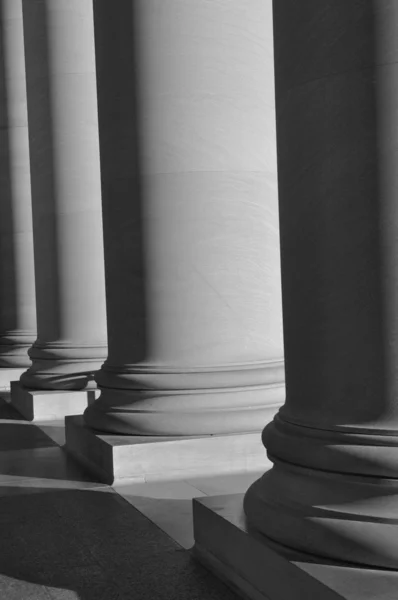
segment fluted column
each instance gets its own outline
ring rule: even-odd
[[[316,555],[368,565],[398,569],[398,200],[398,4],[381,0],[357,2],[322,0],[311,1],[275,0],[274,7],[276,96],[283,300],[287,401],[271,425],[265,428],[263,439],[274,467],[247,491],[244,508],[251,524],[282,544]]]
[[[25,67],[22,15],[22,0],[0,0],[0,368],[22,368],[31,365],[27,352],[36,337],[36,324],[31,195],[27,109],[26,100]]]
[[[38,338],[29,352],[33,365],[20,379],[26,387],[42,389],[82,389],[93,379],[93,372],[100,367],[106,354],[106,329],[101,202],[97,107],[92,5],[92,0],[23,0],[23,6],[31,165]]]
[[[97,378],[102,397],[85,411],[86,422],[95,429],[126,434],[168,435],[193,435],[256,431],[262,418],[270,417],[285,396],[281,322],[272,51],[272,32],[269,20],[269,6],[261,0],[218,2],[175,0],[120,0],[117,10],[106,0],[95,2],[96,41],[103,194],[109,355]]]

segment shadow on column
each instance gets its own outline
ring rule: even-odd
[[[38,334],[35,344],[40,345],[40,332],[50,329],[55,339],[61,335],[60,308],[61,297],[58,276],[59,266],[58,247],[59,241],[56,217],[56,182],[51,93],[50,65],[47,21],[48,17],[47,2],[23,0],[23,15],[26,61],[29,133],[31,164],[32,196],[34,236]],[[34,93],[39,79],[41,93]],[[43,178],[43,171],[47,173]]]
[[[33,217],[34,233],[36,290],[37,302],[38,338],[35,343],[41,345],[40,332],[51,327],[55,340],[61,333],[60,310],[61,297],[59,281],[57,277],[59,269],[58,245],[59,241],[56,217],[56,184],[55,177],[53,127],[51,95],[51,85],[47,19],[47,3],[23,0],[23,11],[27,82],[29,129],[29,139],[30,143]],[[40,95],[34,92],[37,79],[40,79]],[[43,178],[43,170],[47,171],[47,176]],[[51,301],[46,300],[50,295]]]
[[[59,247],[61,243],[57,218],[57,177],[59,177],[54,139],[53,104],[53,95],[49,45],[49,2],[23,0],[24,30],[26,57],[27,85],[32,188],[37,315],[38,337],[30,350],[33,366],[22,376],[21,381],[28,388],[43,387],[50,389],[79,389],[85,386],[82,379],[86,382],[94,379],[93,372],[78,372],[74,378],[73,373],[46,375],[41,385],[40,378],[34,379],[42,368],[47,369],[47,363],[50,359],[56,367],[58,349],[52,345],[63,337],[62,309],[63,296],[61,292]]]
[[[396,197],[385,186],[390,131],[383,126],[384,107],[379,95],[382,77],[380,47],[382,3],[369,0],[359,3],[308,2],[299,7],[293,0],[274,4],[276,105],[278,146],[278,172],[287,399],[281,414],[286,420],[324,428],[352,424],[353,398],[357,398],[354,424],[375,422],[390,411],[396,396],[396,376],[387,362],[398,353],[395,347],[397,302],[394,267],[391,261],[395,244],[390,225],[398,220]]]
[[[7,343],[3,345],[3,336],[15,329],[18,325],[16,311],[16,290],[14,236],[14,223],[12,197],[12,184],[9,130],[10,124],[9,120],[7,86],[4,25],[4,12],[3,0],[0,0],[0,368],[8,366],[7,358],[2,358],[3,351],[7,355]]]
[[[95,0],[94,5],[95,36],[98,96],[104,239],[106,274],[106,287],[108,318],[108,359],[105,364],[105,370],[126,361],[131,364],[139,363],[147,358],[147,327],[144,255],[143,210],[143,195],[141,183],[139,128],[140,118],[137,97],[138,86],[136,49],[134,42],[136,36],[135,9],[133,0],[119,0],[117,12],[108,0]],[[119,341],[128,337],[131,341],[128,348],[119,348]],[[135,284],[130,283],[133,272]],[[117,315],[109,316],[111,311],[115,311]],[[128,285],[123,284],[125,274]]]
[[[380,0],[347,3],[342,0],[312,0],[299,5],[292,0],[274,1],[274,14],[276,100],[282,273],[287,399],[278,416],[264,430],[263,441],[275,466],[246,492],[244,507],[251,524],[270,538],[298,550],[378,568],[398,569],[397,521],[398,432],[397,375],[398,345],[398,205],[397,150],[398,48],[396,44],[397,4]]]

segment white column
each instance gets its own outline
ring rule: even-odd
[[[192,435],[254,431],[284,399],[284,377],[281,318],[272,39],[269,4],[259,0],[235,0],[208,2],[204,0],[121,0],[116,8],[106,0],[95,2],[100,136],[102,160],[109,355],[97,378],[102,391],[100,399],[85,412],[86,422],[94,428],[123,434]]]
[[[106,355],[106,330],[100,173],[92,0],[23,0],[32,187],[38,338],[30,350],[33,366],[20,378],[25,387],[44,389],[82,389],[93,380],[93,374],[100,366]]]
[[[25,66],[22,15],[22,0],[0,0],[0,368],[26,368],[31,364],[27,352],[36,337],[35,289],[34,276],[32,222],[28,127],[26,99]]]

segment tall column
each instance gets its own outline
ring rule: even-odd
[[[274,2],[276,94],[283,302],[287,399],[273,423],[264,429],[263,440],[274,467],[248,490],[244,504],[249,521],[269,538],[311,554],[368,565],[398,568],[398,168],[398,4],[381,0],[358,2],[319,0],[301,2],[278,0]]]
[[[6,368],[27,368],[30,362],[27,352],[36,337],[35,287],[34,279],[31,191],[27,110],[26,101],[25,66],[22,17],[22,0],[0,0],[0,370]]]
[[[93,380],[93,374],[100,366],[106,355],[106,329],[100,175],[92,0],[23,0],[24,32],[25,40],[32,190],[38,337],[29,352],[33,365],[20,379],[25,387],[42,389],[82,389]]]
[[[95,429],[116,433],[175,436],[253,431],[284,399],[284,377],[281,318],[272,55],[272,32],[268,24],[269,8],[260,0],[208,2],[203,0],[120,0],[117,11],[108,0],[95,2],[96,44],[103,196],[109,356],[97,377],[102,397],[85,411],[86,422]]]

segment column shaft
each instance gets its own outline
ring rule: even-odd
[[[276,93],[283,302],[287,399],[274,422],[264,430],[263,440],[275,467],[248,490],[245,501],[248,519],[266,535],[286,545],[319,555],[370,565],[398,568],[397,504],[398,482],[398,385],[397,368],[398,346],[398,168],[398,5],[379,0],[357,3],[323,0],[300,3],[286,0],[274,2]]]
[[[27,367],[31,364],[27,352],[36,338],[35,288],[34,277],[32,220],[27,108],[26,99],[25,65],[22,16],[22,0],[0,0],[0,202],[0,367]]]
[[[97,378],[102,391],[100,400],[86,411],[86,422],[95,428],[126,434],[191,435],[255,430],[261,419],[284,398],[284,379],[281,318],[272,47],[269,6],[259,0],[220,2],[170,0],[120,1],[117,12],[104,0],[95,4],[100,136],[102,160],[109,355]]]
[[[38,337],[30,351],[33,366],[20,378],[26,387],[49,389],[82,389],[93,379],[93,372],[99,368],[106,354],[106,329],[99,150],[92,0],[23,0],[26,57],[34,236]]]

